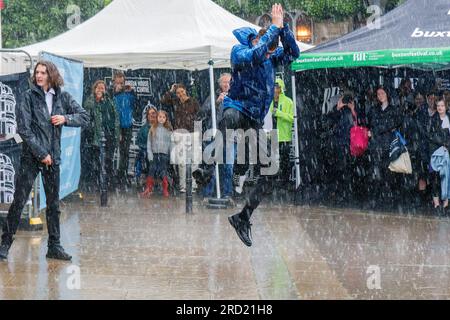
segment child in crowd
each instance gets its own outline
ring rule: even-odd
[[[168,169],[170,161],[171,144],[172,126],[165,111],[159,111],[157,116],[158,124],[150,128],[147,141],[147,154],[150,164],[148,178],[150,189],[150,195],[152,191],[154,184],[157,179],[161,179],[162,181],[163,196],[168,198],[169,194],[168,189],[169,184],[168,177]]]

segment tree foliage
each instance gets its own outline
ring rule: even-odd
[[[80,17],[82,22],[88,19],[97,13],[113,0],[43,0],[39,1],[21,0],[8,0],[5,10],[2,10],[2,39],[4,48],[13,48],[31,44],[51,38],[68,30],[67,21],[74,12],[67,10],[71,4],[80,7]]]
[[[7,0],[6,9],[2,10],[2,25],[3,47],[8,48],[14,48],[45,40],[60,34],[68,30],[67,21],[73,12],[67,12],[67,8],[71,5],[76,5],[80,8],[81,22],[85,21],[97,13],[114,0],[43,0],[39,1],[21,0]],[[342,20],[350,17],[367,13],[366,8],[368,0],[212,0],[227,10],[244,18],[271,12],[269,11],[273,3],[279,2],[289,11],[302,11],[308,16],[318,21],[328,19]],[[404,0],[380,0],[385,4],[387,10],[392,9]]]
[[[260,15],[264,13],[269,13],[273,3],[277,2],[282,4],[284,8],[290,11],[294,11],[298,10],[302,11],[308,16],[316,20],[334,19],[339,20],[362,14],[366,14],[367,0],[280,0],[276,1],[270,0],[212,0],[229,11],[233,13],[241,16]],[[405,0],[385,0],[386,8],[388,10],[392,9]]]

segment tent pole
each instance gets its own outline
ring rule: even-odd
[[[292,82],[292,97],[294,109],[294,132],[295,154],[295,160],[296,182],[296,188],[297,190],[300,185],[300,173],[299,152],[299,147],[298,126],[298,117],[297,108],[296,89],[296,85],[295,72],[294,72],[291,79],[292,79],[291,84]]]
[[[213,137],[216,137],[217,128],[216,117],[215,98],[214,77],[213,67],[215,62],[211,59],[208,64],[209,64],[209,68],[210,88],[210,95],[212,123],[213,135]],[[221,199],[220,186],[219,167],[217,163],[216,162],[215,169],[215,173],[216,191],[217,199]],[[224,138],[223,136],[222,139]]]
[[[379,71],[379,85],[382,86],[384,85],[384,79],[383,72],[380,68]]]

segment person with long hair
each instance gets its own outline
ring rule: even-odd
[[[139,152],[135,164],[136,181],[138,185],[140,185],[139,181],[143,171],[148,173],[149,165],[147,154],[147,145],[148,135],[150,128],[157,125],[157,117],[158,111],[155,106],[152,106],[147,109],[146,116],[146,122],[140,129],[137,136],[137,143],[139,148]],[[139,194],[142,197],[146,197],[150,194],[151,182],[150,176],[146,175],[146,185],[144,191]]]
[[[106,138],[105,145],[105,170],[108,174],[106,178],[110,188],[112,187],[111,182],[114,170],[113,161],[115,149],[119,146],[119,139],[120,131],[119,118],[115,108],[114,101],[108,94],[106,90],[106,83],[102,80],[97,80],[92,87],[92,93],[85,102],[84,106],[90,117],[90,122],[88,128],[89,137],[88,138],[91,144],[90,162],[89,165],[90,171],[85,173],[92,176],[91,181],[93,180],[96,186],[99,186],[101,168],[100,159],[100,150],[102,137]]]
[[[150,128],[147,143],[147,153],[150,164],[148,177],[150,183],[149,184],[150,189],[149,194],[151,194],[153,189],[154,184],[158,179],[162,181],[163,196],[168,198],[169,194],[168,187],[169,187],[168,168],[170,163],[171,141],[173,129],[166,112],[161,110],[158,114],[157,120],[158,124]]]
[[[161,99],[162,110],[166,111],[170,123],[173,123],[174,133],[174,143],[178,151],[172,163],[177,165],[178,169],[179,185],[179,190],[182,194],[186,192],[186,166],[188,162],[192,162],[192,170],[196,170],[196,164],[200,161],[196,158],[201,154],[201,146],[194,148],[198,145],[193,141],[201,141],[200,136],[200,132],[195,132],[195,121],[198,120],[198,114],[200,106],[197,100],[189,95],[184,84],[172,84],[170,91],[166,92]],[[192,192],[196,191],[197,186],[194,180],[192,180]]]
[[[29,89],[25,92],[21,103],[17,110],[17,131],[23,141],[20,163],[20,169],[16,176],[16,188],[14,194],[14,199],[8,211],[8,215],[4,224],[0,252],[0,259],[7,259],[10,248],[13,242],[13,238],[18,228],[21,214],[30,194],[33,184],[39,172],[42,174],[44,189],[46,196],[46,214],[48,233],[48,249],[46,257],[50,259],[71,260],[71,256],[65,252],[60,242],[60,215],[59,200],[62,126],[83,127],[89,123],[89,115],[73,98],[69,93],[63,92],[61,88],[64,82],[57,68],[51,61],[39,61],[35,66]]]
[[[391,100],[387,89],[380,85],[376,91],[378,105],[372,108],[368,118],[368,124],[370,141],[369,142],[370,159],[373,169],[372,176],[373,180],[372,197],[372,207],[375,208],[387,203],[392,206],[394,199],[394,194],[395,190],[393,185],[394,179],[393,175],[388,169],[390,162],[389,156],[391,143],[395,137],[395,131],[401,127],[402,123],[402,115],[399,107],[391,104]]]
[[[437,111],[432,118],[430,129],[430,142],[429,142],[431,154],[434,155],[442,146],[447,154],[450,147],[450,116],[444,99],[437,100]],[[439,171],[434,171],[430,174],[431,178],[432,192],[434,209],[435,213],[440,213],[443,211],[448,211],[449,199],[450,195],[446,192],[442,193],[440,187],[442,183],[448,185],[450,176],[442,177]],[[443,201],[441,210],[440,198]],[[432,159],[431,163],[432,167],[434,163]],[[447,181],[443,181],[443,179],[447,179]]]

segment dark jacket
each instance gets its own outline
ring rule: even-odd
[[[119,143],[120,127],[119,122],[119,118],[114,105],[114,102],[107,94],[98,102],[92,94],[84,103],[84,107],[88,113],[90,118],[90,122],[87,128],[88,141],[94,146],[100,147],[102,132],[104,133],[108,143],[111,143],[113,148],[117,147]]]
[[[149,122],[147,121],[139,130],[137,136],[136,142],[140,150],[146,151],[147,149],[147,139],[150,128],[151,127]]]
[[[397,107],[392,105],[388,105],[386,109],[383,111],[380,105],[371,108],[368,118],[368,126],[372,134],[369,146],[372,150],[374,148],[389,152],[390,144],[394,138],[394,133],[395,129],[400,129],[402,125],[402,115],[400,109]]]
[[[196,99],[191,97],[186,101],[182,104],[176,95],[169,91],[161,98],[161,103],[167,107],[171,108],[173,111],[173,122],[172,122],[174,130],[180,129],[184,129],[190,132],[194,132],[194,122],[198,120],[198,114],[200,107]]]
[[[89,121],[89,117],[87,113],[73,98],[68,92],[62,92],[60,88],[56,89],[53,102],[52,115],[49,114],[43,90],[38,86],[31,84],[30,89],[25,92],[24,98],[17,111],[17,130],[23,141],[22,155],[31,157],[40,162],[49,154],[56,165],[60,164],[61,142],[61,138],[62,126],[55,126],[51,124],[51,116],[56,115],[64,115],[66,119],[65,126],[72,127],[85,127]]]
[[[438,149],[443,146],[448,149],[450,149],[450,133],[449,129],[442,129],[442,122],[443,122],[440,118],[439,114],[436,112],[433,116],[431,121],[429,137],[430,154],[432,154]],[[450,115],[448,112],[447,115],[450,120]]]
[[[350,132],[351,128],[355,125],[355,122],[351,111],[347,106],[340,110],[338,110],[336,105],[331,112],[327,115],[329,119],[332,123],[331,125],[332,131],[332,144],[337,147],[343,147],[349,150],[350,146]],[[356,111],[356,121],[357,125],[365,125],[364,120],[360,113]]]
[[[430,124],[431,116],[430,118],[426,109],[424,113],[423,108],[416,108],[415,106],[411,106],[405,110],[402,132],[407,142],[408,151],[410,152],[411,157],[414,157],[423,161],[428,162],[431,155],[429,153],[429,146],[428,142],[429,138],[428,134],[430,129]]]
[[[248,117],[262,124],[271,104],[274,94],[275,70],[280,65],[287,65],[291,63],[299,57],[300,51],[295,41],[294,36],[286,23],[283,28],[279,29],[275,25],[271,25],[267,30],[266,34],[262,36],[256,46],[252,46],[251,40],[257,35],[256,30],[247,27],[234,30],[233,33],[240,43],[232,48],[231,56],[232,78],[229,94],[224,98],[224,109],[233,108],[238,110]],[[267,59],[266,56],[269,45],[279,36],[284,47],[278,47],[274,53]]]

